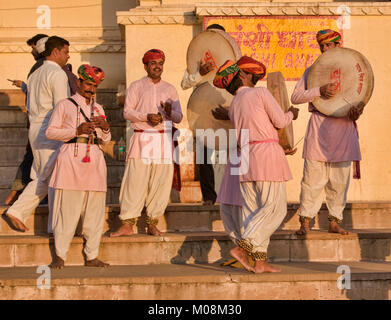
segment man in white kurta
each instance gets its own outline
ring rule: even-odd
[[[168,203],[173,181],[173,148],[171,127],[173,122],[178,123],[183,119],[178,95],[175,87],[161,79],[165,57],[163,51],[156,49],[151,49],[145,53],[143,59],[144,67],[147,72],[148,76],[134,82],[128,87],[124,108],[124,118],[130,120],[134,133],[130,140],[126,166],[120,192],[120,203],[121,211],[119,217],[123,224],[116,232],[110,233],[113,237],[133,234],[133,226],[136,222],[136,218],[140,216],[144,207],[146,207],[148,234],[155,235],[163,234],[157,229],[158,218],[163,215]]]
[[[27,88],[28,86],[27,107],[29,110],[29,120],[30,124],[29,133],[29,139],[34,159],[31,174],[32,181],[28,184],[16,202],[7,210],[7,214],[15,228],[21,231],[26,231],[25,221],[32,213],[39,204],[42,199],[48,194],[48,184],[55,162],[57,154],[62,142],[49,140],[47,139],[45,134],[51,114],[55,105],[61,100],[68,97],[70,93],[67,76],[62,68],[67,62],[69,58],[69,42],[59,37],[53,36],[48,39],[46,43],[46,59],[41,67],[32,73],[28,79]],[[49,213],[51,212],[52,191],[49,190]],[[50,223],[51,218],[49,214],[48,229],[48,233],[52,232]]]
[[[102,69],[85,64],[80,66],[78,72],[79,76],[77,93],[68,99],[60,101],[56,106],[52,114],[46,133],[47,139],[64,142],[60,149],[50,181],[49,186],[55,189],[53,208],[53,228],[56,256],[50,267],[55,268],[63,268],[70,244],[75,233],[79,218],[82,217],[82,232],[86,242],[84,250],[86,258],[85,266],[104,267],[109,266],[97,258],[104,224],[107,183],[107,170],[103,152],[100,148],[100,144],[106,144],[111,140],[110,128],[105,118],[105,114],[101,105],[95,103],[94,98],[97,87],[105,77]]]
[[[211,205],[215,203],[217,196],[215,188],[215,170],[218,169],[211,164],[213,163],[212,158],[215,150],[211,150],[204,146],[204,153],[203,162],[198,164],[201,191],[204,205]],[[186,69],[181,82],[181,86],[183,90],[191,88],[196,88],[204,82],[203,80],[204,76],[213,71],[215,67],[210,61],[204,61],[200,60],[199,67],[194,73],[190,74],[187,69]],[[226,31],[224,27],[218,24],[212,24],[205,29],[208,30],[220,30],[224,32]],[[225,37],[230,37],[227,33]]]

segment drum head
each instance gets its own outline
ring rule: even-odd
[[[318,97],[312,102],[317,109],[322,113],[329,116],[338,117],[342,117],[346,116],[351,106],[358,106],[360,103],[364,105],[368,102],[372,94],[374,86],[374,77],[372,69],[367,59],[360,52],[347,48],[333,48],[322,54],[313,64],[309,72],[307,83],[309,89],[316,87],[320,87],[328,83],[334,83],[337,87],[337,93],[332,99],[326,99],[322,97]]]
[[[236,146],[236,139],[229,139],[229,129],[234,129],[233,124],[228,120],[218,120],[214,118],[211,111],[219,106],[229,107],[232,100],[233,96],[224,89],[220,89],[213,86],[208,82],[205,82],[195,89],[189,99],[187,107],[187,115],[189,126],[193,131],[193,136],[196,137],[196,129],[204,129],[202,130],[212,129],[214,134],[220,129],[225,137],[221,141],[216,133],[216,139],[209,139],[211,140],[204,139],[204,145],[211,149],[225,149],[229,146],[231,148]]]
[[[234,39],[227,33],[221,30],[215,29],[205,30],[192,39],[187,50],[187,69],[190,74],[194,74],[199,69],[200,61],[204,62],[211,62],[214,68],[212,71],[202,77],[201,83],[208,81],[212,83],[218,68],[225,62],[229,60],[237,61],[241,56],[240,49]]]
[[[290,106],[290,102],[288,96],[287,90],[284,79],[281,72],[273,72],[267,74],[267,88],[272,94],[284,112],[287,112]],[[292,122],[284,128],[278,130],[279,139],[279,143],[283,148],[284,150],[288,150],[292,149],[294,145],[293,127]]]

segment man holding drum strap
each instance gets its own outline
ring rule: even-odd
[[[341,118],[330,117],[319,112],[311,102],[316,98],[321,96],[325,99],[330,99],[337,93],[336,89],[331,82],[319,88],[307,89],[307,82],[310,66],[306,71],[296,86],[290,100],[294,105],[309,102],[309,110],[312,114],[307,127],[303,149],[304,167],[301,185],[300,203],[299,214],[301,226],[296,234],[303,235],[310,231],[309,224],[318,212],[322,203],[322,189],[326,194],[326,202],[329,212],[329,232],[333,233],[348,234],[348,232],[339,226],[343,218],[343,211],[346,204],[346,197],[349,185],[351,161],[361,161],[361,156],[357,130],[354,121],[358,119],[363,111],[354,106],[350,109],[347,117]],[[341,35],[335,31],[327,29],[317,32],[317,38],[322,54],[331,48],[340,47]]]
[[[240,190],[243,197],[243,205],[241,211],[241,223],[236,226],[236,234],[240,231],[240,238],[236,240],[237,247],[231,250],[230,254],[235,258],[248,270],[256,273],[269,272],[279,272],[280,270],[267,263],[267,250],[271,236],[281,223],[285,216],[287,211],[285,181],[291,179],[291,174],[282,148],[278,142],[278,134],[276,128],[282,128],[298,117],[298,109],[291,107],[288,112],[284,113],[272,95],[267,89],[262,87],[254,88],[256,83],[266,75],[266,69],[263,64],[249,57],[243,57],[236,63],[229,60],[220,67],[214,80],[214,85],[220,88],[224,88],[235,96],[229,108],[229,117],[234,124],[237,132],[238,141],[241,151],[241,167],[238,172],[240,184]],[[248,256],[252,257],[255,263],[253,268],[248,261]],[[248,140],[243,142],[242,136],[247,134]]]

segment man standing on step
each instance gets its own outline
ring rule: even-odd
[[[22,163],[19,166],[9,194],[5,201],[5,205],[12,205],[16,201],[18,194],[22,192],[26,185],[31,181],[30,176],[31,167],[33,162],[33,158],[30,144],[31,143],[27,142],[25,155],[24,155]],[[45,34],[37,34],[28,40],[27,39],[27,44],[32,48],[31,53],[34,58],[36,62],[32,67],[29,72],[27,78],[37,69],[42,66],[45,59],[43,54],[44,48],[43,44],[43,51],[41,47],[37,47],[37,42],[42,43],[42,39],[49,37]],[[23,93],[27,95],[27,87],[26,83],[20,80],[13,80],[12,86],[13,85],[21,89]],[[29,128],[29,124],[27,122],[27,128]]]
[[[103,152],[98,145],[109,143],[111,139],[110,128],[107,122],[103,108],[95,102],[95,95],[97,87],[104,79],[104,73],[102,69],[85,64],[78,68],[78,92],[70,98],[60,101],[56,106],[52,114],[46,133],[47,139],[65,142],[60,149],[50,181],[49,186],[54,189],[53,214],[53,228],[56,256],[50,267],[55,268],[63,268],[69,247],[75,233],[78,222],[82,216],[82,232],[86,240],[84,252],[86,256],[85,266],[100,267],[105,267],[109,265],[97,259],[104,224],[107,186],[107,170]]]
[[[33,154],[33,163],[31,174],[32,181],[28,184],[16,202],[8,209],[6,213],[14,227],[20,231],[27,231],[28,229],[25,225],[25,221],[29,217],[39,204],[42,199],[48,194],[48,184],[59,148],[62,144],[61,142],[48,140],[45,134],[49,120],[55,105],[60,101],[68,97],[70,92],[67,75],[61,68],[66,65],[69,58],[69,42],[61,37],[53,36],[48,39],[45,46],[45,51],[46,59],[41,67],[31,74],[28,80],[27,86],[28,90],[27,103],[27,107],[29,111],[29,120],[30,124],[29,135],[29,139]],[[51,207],[52,191],[49,191],[49,207],[48,232],[51,233]]]
[[[214,169],[211,160],[212,155],[213,151],[204,146],[204,156],[203,163],[197,164],[199,167],[200,184],[203,201],[203,205],[213,205],[216,201],[217,195],[215,190],[215,186]],[[185,90],[198,85],[201,84],[202,77],[209,73],[209,72],[213,71],[213,66],[211,62],[204,62],[200,61],[199,71],[198,69],[194,74],[189,74],[188,70],[185,71],[181,84],[182,89]],[[225,28],[218,24],[212,24],[206,28],[206,30],[217,29],[225,32]]]
[[[147,217],[147,233],[151,235],[162,235],[157,226],[158,220],[164,213],[168,203],[173,181],[172,132],[172,122],[180,123],[183,117],[178,95],[175,87],[161,79],[165,57],[163,51],[156,49],[151,49],[145,53],[142,61],[148,76],[132,83],[128,88],[124,108],[124,118],[131,121],[131,126],[135,131],[130,140],[126,166],[121,186],[119,201],[121,209],[119,217],[122,222],[121,227],[115,232],[111,233],[111,237],[133,235],[133,228],[145,205]]]
[[[22,162],[19,166],[10,193],[5,201],[5,205],[12,205],[16,200],[18,196],[31,180],[30,176],[31,168],[33,161],[33,156],[30,144],[28,140],[26,147],[26,151]],[[44,54],[46,41],[50,38],[47,36],[42,34],[38,34],[26,42],[33,48],[31,52],[37,62],[33,66],[28,74],[27,78],[36,70],[43,65],[45,58]],[[75,94],[77,89],[77,77],[72,72],[72,64],[66,64],[63,69],[67,75],[70,88],[71,95]],[[21,88],[23,92],[27,95],[27,84],[20,80],[14,80],[13,85]],[[27,128],[29,128],[29,123],[27,123]],[[47,197],[43,201],[47,201]],[[28,108],[27,113],[28,115]]]
[[[346,197],[350,180],[350,172],[351,162],[355,160],[356,166],[361,159],[360,149],[355,122],[363,111],[354,106],[350,109],[347,117],[341,118],[330,117],[319,112],[311,102],[320,95],[323,99],[331,99],[336,93],[336,88],[330,83],[318,88],[307,89],[307,79],[310,70],[310,66],[297,84],[291,97],[292,104],[309,103],[308,109],[311,114],[308,124],[304,142],[303,153],[304,162],[303,177],[301,183],[301,188],[299,214],[301,226],[296,234],[303,235],[310,231],[309,225],[320,209],[322,204],[322,191],[325,190],[326,196],[326,202],[329,212],[329,232],[345,235],[349,233],[339,226],[343,218],[343,211],[346,204]],[[341,46],[341,35],[335,31],[327,29],[317,32],[317,38],[322,54],[330,49]]]
[[[235,63],[229,60],[220,67],[214,80],[214,85],[220,88],[224,88],[235,96],[229,108],[229,118],[235,127],[241,154],[241,169],[239,169],[240,188],[243,199],[243,204],[241,212],[243,227],[240,240],[236,241],[238,246],[229,252],[235,258],[248,270],[256,273],[269,272],[278,272],[281,271],[267,263],[267,250],[271,236],[281,223],[286,215],[287,210],[285,181],[292,179],[283,148],[279,145],[277,128],[283,128],[298,116],[298,109],[292,107],[285,114],[274,98],[268,90],[262,87],[254,88],[255,84],[266,75],[266,68],[263,64],[251,58],[244,56]],[[248,259],[249,254],[255,262],[254,267],[250,266]]]

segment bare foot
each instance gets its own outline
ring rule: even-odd
[[[257,273],[272,272],[272,273],[277,272],[281,272],[281,270],[270,265],[265,261],[263,260],[257,260],[255,263],[255,271],[253,272]]]
[[[155,236],[161,236],[165,234],[159,230],[156,225],[154,225],[148,224],[147,227],[147,234]]]
[[[86,260],[85,262],[85,266],[90,267],[101,267],[105,268],[109,267],[109,264],[103,262],[96,258],[92,260]]]
[[[255,270],[250,264],[248,260],[248,256],[246,251],[243,249],[237,246],[229,251],[231,256],[239,261],[247,271],[251,272],[255,272]]]
[[[60,269],[64,268],[65,263],[64,260],[57,256],[56,256],[54,260],[49,266],[51,269]]]
[[[337,222],[333,221],[330,221],[329,228],[328,232],[331,233],[338,233],[342,235],[348,235],[349,233],[349,232],[340,227]]]
[[[14,228],[18,230],[19,231],[24,232],[29,230],[20,220],[13,216],[7,213],[6,215],[10,220],[10,221]]]
[[[130,236],[134,234],[133,229],[133,225],[132,225],[128,223],[123,223],[122,225],[117,231],[110,233],[110,237],[111,237]]]
[[[301,220],[301,225],[300,229],[295,232],[296,235],[304,235],[310,232],[310,226],[309,228],[310,222],[309,220],[303,220],[302,222]]]
[[[4,203],[6,204],[4,205],[11,205],[17,200],[18,192],[17,190],[11,190],[11,191],[6,199]]]

